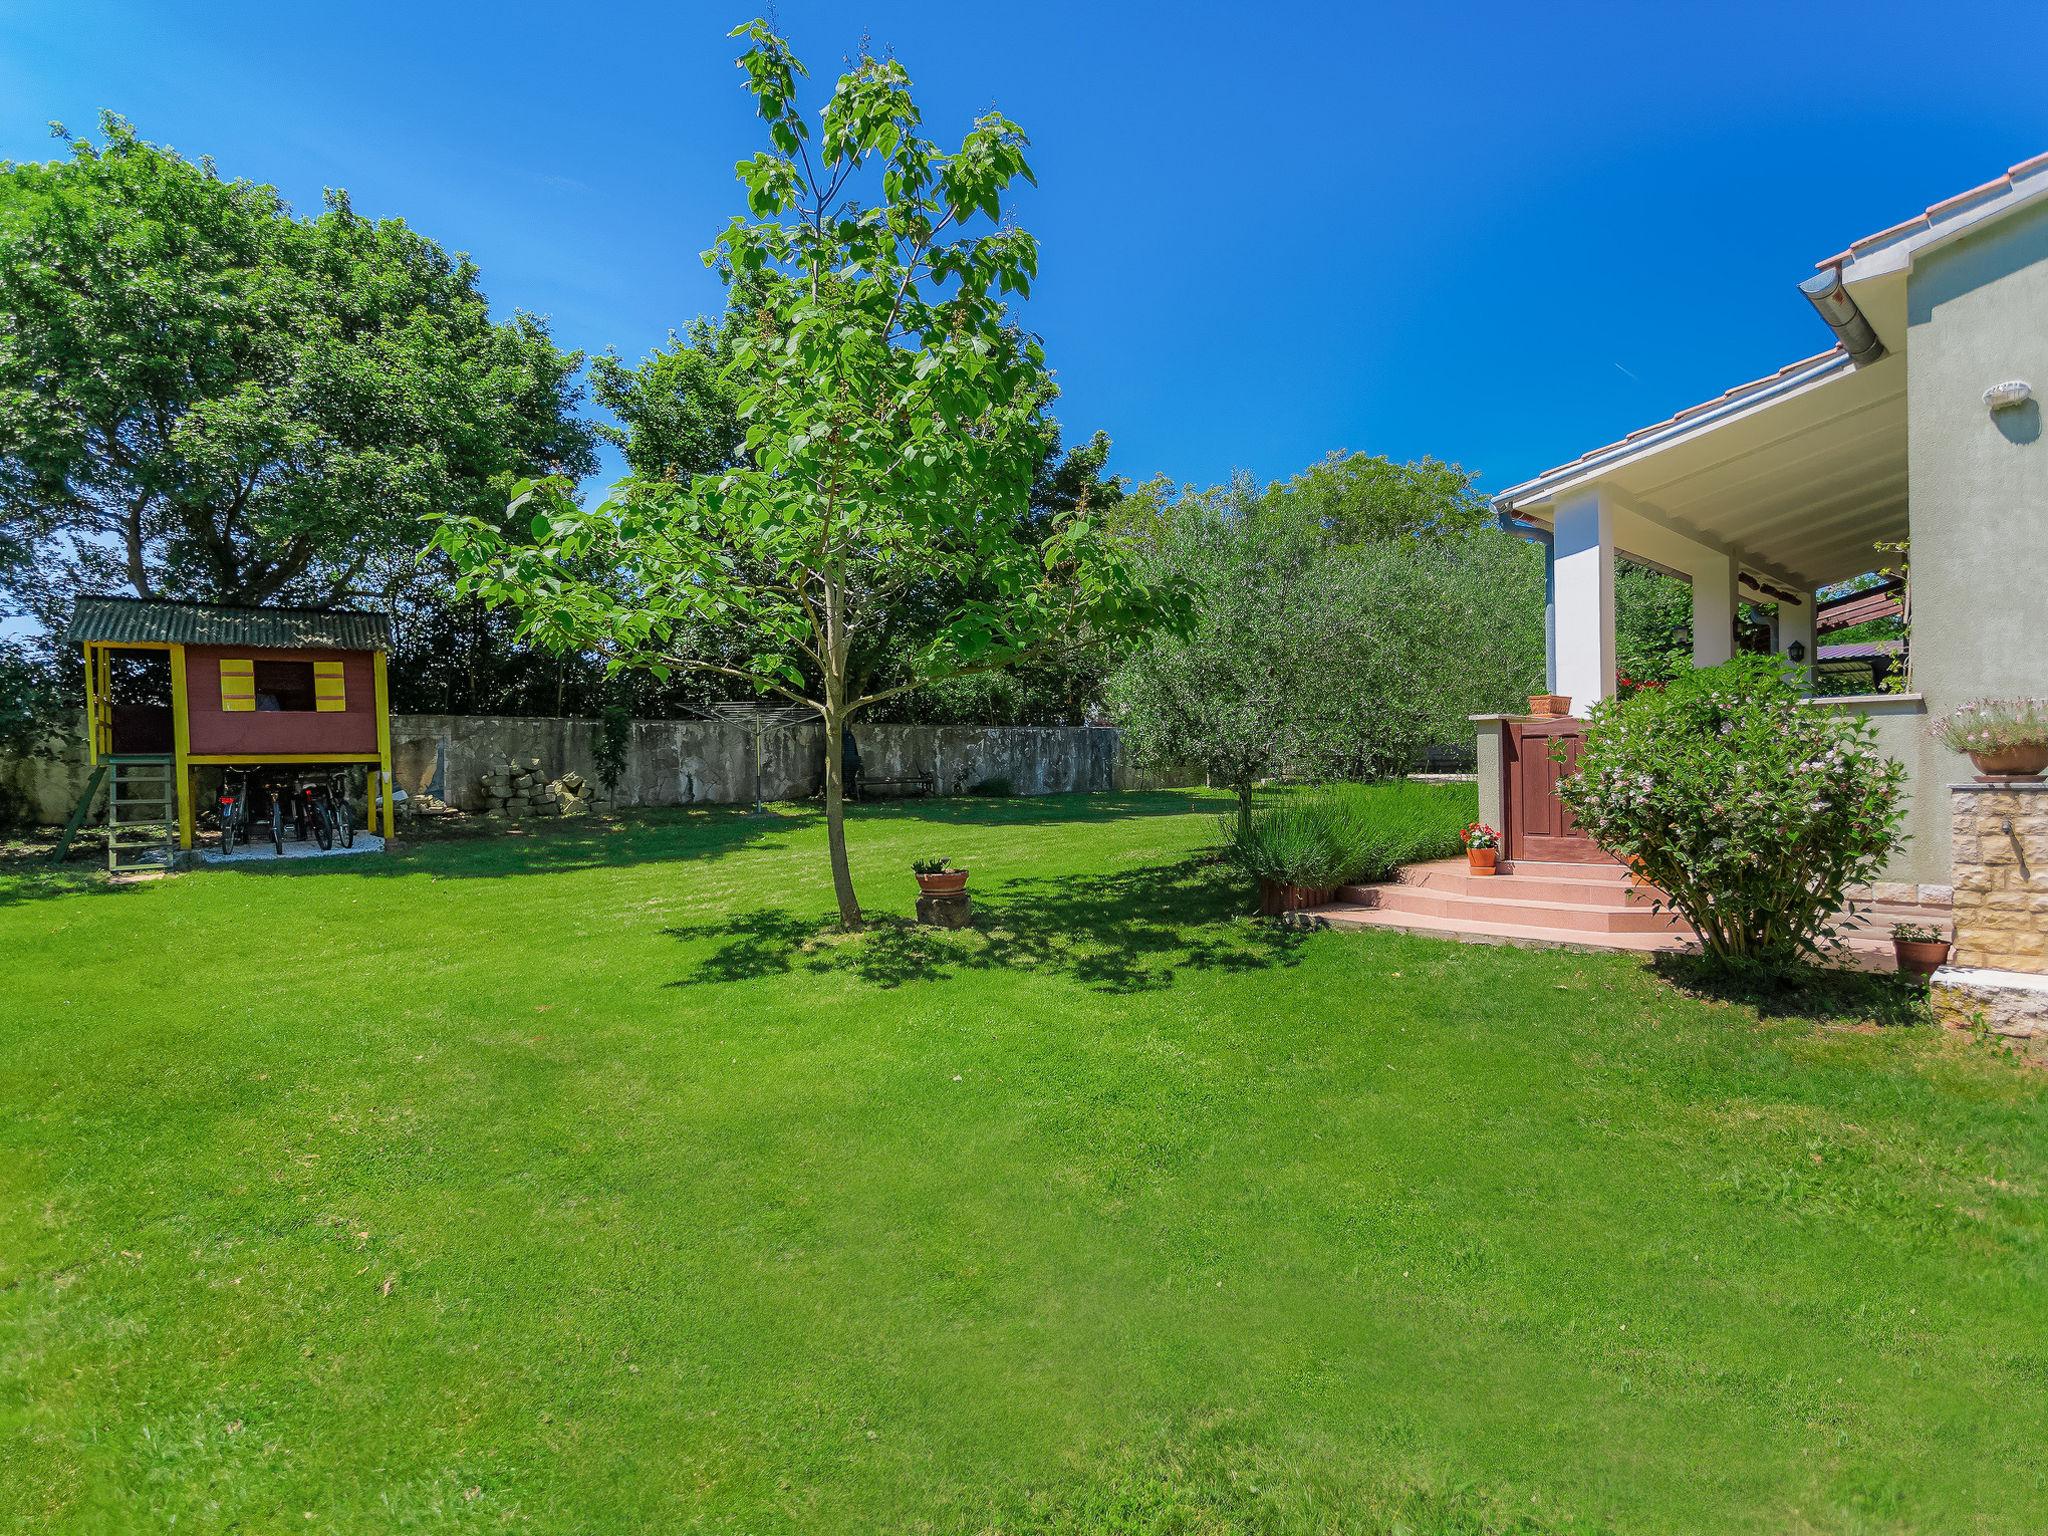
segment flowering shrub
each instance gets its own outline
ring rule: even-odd
[[[2002,700],[1984,699],[1968,702],[1933,724],[1931,731],[1944,746],[1959,753],[1988,752],[2017,747],[2048,746],[2048,704],[2038,699],[2023,698]]]
[[[1665,687],[1594,706],[1576,774],[1561,781],[1558,792],[1588,834],[1611,853],[1626,858],[1695,926],[1707,955],[1718,962],[1782,962],[1819,952],[1850,885],[1871,879],[1900,840],[1905,768],[1879,754],[1867,719],[1804,704],[1782,662],[1746,654],[1718,667],[1683,674]]]

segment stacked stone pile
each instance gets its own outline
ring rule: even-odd
[[[581,816],[589,814],[597,799],[596,788],[572,770],[553,780],[547,778],[539,758],[507,758],[494,764],[479,780],[484,815],[515,823],[528,818]]]

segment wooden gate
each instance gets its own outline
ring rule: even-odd
[[[1506,858],[1513,860],[1584,862],[1607,862],[1610,858],[1578,825],[1573,815],[1555,793],[1559,780],[1573,772],[1585,737],[1585,723],[1575,718],[1510,722],[1507,728],[1503,761]]]

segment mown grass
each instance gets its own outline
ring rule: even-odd
[[[834,934],[817,817],[695,811],[428,846],[383,862],[201,872],[124,891],[26,869],[0,881],[0,1521],[11,1530],[1237,1532],[2039,1531],[2048,1521],[2048,1269],[2042,1249],[2048,1122],[2043,1075],[1932,1027],[1872,1029],[1869,983],[1822,984],[1797,1015],[1677,989],[1629,958],[1464,947],[1392,934],[1299,933],[1243,919],[1248,892],[1207,854],[1221,802],[1195,794],[863,807],[852,826],[855,875],[878,924],[857,939]],[[943,852],[973,867],[979,929],[956,935],[912,927],[909,858]]]

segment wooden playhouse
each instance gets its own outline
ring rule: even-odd
[[[120,597],[80,598],[64,637],[81,648],[85,660],[91,782],[72,822],[76,831],[103,780],[107,781],[110,850],[124,825],[160,827],[163,843],[191,849],[194,830],[193,769],[207,766],[259,768],[277,765],[363,765],[368,775],[367,829],[392,836],[391,760],[386,663],[390,624],[384,614],[334,609],[251,607]]]

